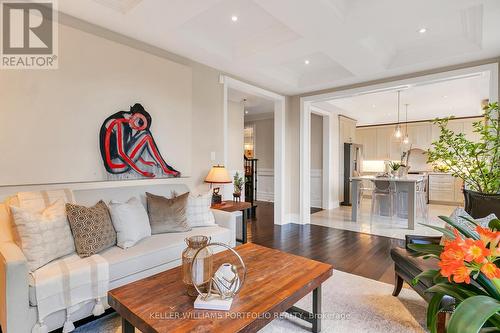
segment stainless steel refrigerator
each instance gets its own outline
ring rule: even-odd
[[[361,175],[362,151],[363,146],[359,144],[349,143],[344,143],[344,166],[343,164],[344,172],[343,188],[344,190],[344,199],[341,205],[350,206],[351,204],[351,184],[350,177],[357,176]]]

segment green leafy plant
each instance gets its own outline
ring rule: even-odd
[[[428,151],[428,162],[437,165],[442,165],[446,166],[453,176],[461,178],[470,190],[488,194],[495,194],[499,192],[500,188],[500,140],[499,107],[497,102],[486,105],[484,109],[484,121],[473,122],[473,132],[478,133],[480,139],[477,143],[466,138],[464,133],[456,133],[447,127],[449,121],[452,117],[441,119],[437,119],[432,122],[440,128],[440,133],[439,140],[432,143],[432,147]]]
[[[391,170],[396,171],[402,166],[402,164],[398,162],[389,162],[389,168],[390,166]]]
[[[482,329],[500,331],[500,270],[497,263],[500,258],[499,246],[500,238],[500,220],[494,219],[490,221],[488,228],[484,228],[478,225],[476,221],[462,217],[475,227],[475,231],[463,227],[446,216],[439,217],[454,228],[454,232],[448,229],[430,225],[425,225],[441,232],[448,238],[444,246],[436,244],[408,244],[409,248],[415,251],[415,256],[421,256],[425,258],[435,258],[439,260],[439,270],[428,270],[418,275],[411,283],[417,284],[420,279],[429,279],[434,285],[425,291],[433,294],[427,310],[427,325],[432,333],[437,332],[437,314],[442,311],[441,302],[445,294],[456,299],[456,307],[449,321],[447,328],[447,333],[477,333]]]
[[[242,190],[244,185],[244,181],[243,179],[237,171],[233,177],[234,192],[237,193],[241,193]]]

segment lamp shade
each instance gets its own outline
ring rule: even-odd
[[[223,166],[218,165],[212,167],[209,173],[205,179],[205,182],[210,183],[231,183],[232,181],[225,167]]]

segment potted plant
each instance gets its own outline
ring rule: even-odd
[[[448,121],[454,117],[434,120],[440,129],[439,140],[432,143],[432,147],[428,151],[428,162],[437,165],[443,165],[447,167],[453,176],[461,178],[464,182],[465,209],[471,216],[478,218],[486,216],[491,212],[500,217],[500,142],[499,107],[497,102],[486,105],[484,109],[484,120],[473,123],[474,132],[479,134],[480,139],[477,143],[466,138],[464,133],[456,133],[447,127]]]
[[[494,219],[490,221],[487,228],[480,226],[476,221],[461,217],[470,222],[476,231],[463,227],[447,217],[441,216],[439,217],[454,228],[453,231],[435,226],[428,226],[442,232],[447,238],[444,245],[432,244],[408,244],[409,248],[415,251],[415,256],[424,256],[424,258],[435,258],[439,260],[439,270],[428,270],[418,275],[411,283],[417,284],[420,279],[428,279],[435,284],[426,291],[433,294],[427,310],[427,325],[431,333],[437,332],[437,317],[440,310],[441,301],[445,295],[455,298],[455,308],[447,325],[447,333],[476,333],[480,331],[489,332],[500,330],[500,270],[499,266],[500,252],[500,220]]]
[[[244,184],[243,178],[242,178],[238,172],[237,171],[233,177],[233,185],[234,187],[233,198],[237,200],[237,201],[241,200],[241,192],[243,188]]]
[[[402,166],[402,164],[398,162],[394,162],[392,161],[388,163],[391,170],[391,175],[394,176],[398,176],[399,171]]]

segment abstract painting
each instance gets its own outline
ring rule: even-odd
[[[113,175],[119,175],[120,179],[144,177],[150,178],[159,177],[180,177],[180,173],[169,165],[162,156],[155,142],[153,135],[150,130],[152,119],[149,113],[145,110],[141,104],[137,103],[134,106],[130,107],[130,111],[120,111],[107,118],[102,125],[100,131],[100,147],[102,159],[105,167],[108,172]]]

